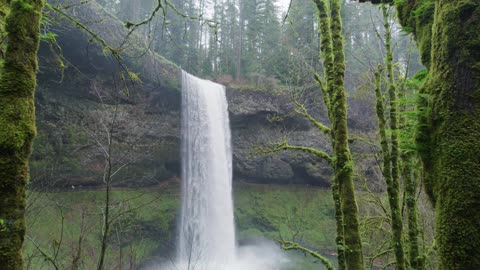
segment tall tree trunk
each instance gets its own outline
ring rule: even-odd
[[[3,64],[0,68],[0,192],[1,196],[0,201],[0,266],[13,270],[19,270],[23,269],[22,247],[26,229],[25,224],[26,186],[29,176],[28,164],[33,140],[36,134],[35,121],[34,94],[36,85],[37,61],[37,53],[39,42],[41,12],[44,4],[43,0],[16,0],[10,2],[10,12],[6,19],[6,28],[8,44]],[[2,0],[2,7],[6,7],[6,1]]]
[[[432,12],[423,13],[421,18],[411,18],[408,11],[425,9],[426,1],[416,1],[398,6],[402,23],[408,25],[419,24],[417,20],[431,21],[431,31],[415,28],[415,33],[419,44],[430,44],[430,46],[422,48],[422,55],[430,55],[424,58],[427,62],[429,70],[428,79],[421,92],[429,97],[422,106],[425,112],[418,138],[422,150],[421,155],[424,164],[426,189],[434,205],[436,221],[436,238],[439,250],[440,263],[439,268],[443,270],[468,269],[480,269],[480,106],[480,44],[480,3],[476,0],[439,0],[431,4]]]
[[[397,89],[395,82],[393,67],[393,61],[392,38],[389,20],[389,13],[386,5],[382,5],[382,11],[384,20],[385,36],[386,60],[388,83],[388,90],[390,110],[391,150],[389,154],[390,160],[386,160],[383,162],[390,162],[391,173],[389,178],[385,177],[387,185],[387,190],[392,221],[392,247],[394,251],[396,259],[396,269],[401,270],[405,269],[405,259],[402,240],[403,232],[403,228],[402,215],[400,207],[400,181],[399,162],[400,154],[399,150],[398,127],[398,117],[397,113],[398,109],[397,96]],[[388,151],[388,147],[382,151]]]
[[[480,269],[480,174],[480,102],[480,20],[480,4],[478,0],[410,0],[408,1],[395,1],[401,24],[415,35],[422,59],[429,71],[427,80],[421,91],[424,97],[419,109],[423,112],[419,125],[417,140],[425,174],[425,188],[435,208],[436,237],[439,253],[439,270]]]
[[[324,62],[325,74],[327,83],[323,86],[325,102],[328,108],[329,113],[329,117],[332,123],[331,133],[333,145],[333,152],[335,159],[333,166],[335,171],[334,184],[338,189],[340,207],[343,223],[343,228],[337,228],[337,230],[344,230],[337,236],[343,236],[343,242],[344,246],[339,247],[339,257],[340,267],[346,267],[346,269],[357,270],[364,269],[362,246],[359,228],[358,207],[356,202],[353,179],[353,162],[350,151],[348,141],[347,112],[347,104],[344,84],[345,66],[344,45],[342,29],[341,10],[342,0],[330,0],[328,6],[326,0],[314,0],[318,10],[321,36],[322,52]],[[342,266],[343,255],[345,258],[345,262]]]
[[[326,77],[327,85],[322,87],[324,97],[324,102],[327,108],[329,118],[332,119],[331,101],[330,97],[332,94],[330,89],[333,89],[333,51],[330,16],[328,12],[326,2],[323,0],[314,0],[315,5],[317,6],[318,14],[318,20],[320,24],[320,42],[322,50],[321,51],[325,73],[324,72],[324,77]],[[339,186],[338,180],[335,176],[332,188],[332,192],[335,209],[335,216],[337,233],[336,240],[338,266],[339,270],[346,270],[347,268],[345,254],[344,225]],[[333,139],[333,131],[331,136]]]
[[[235,78],[238,82],[242,80],[242,63],[244,42],[244,38],[245,16],[245,10],[243,0],[239,0],[239,11],[240,15],[238,33],[236,49],[236,69],[235,67],[236,73]]]
[[[362,246],[359,228],[358,208],[355,194],[353,178],[353,162],[349,147],[348,138],[347,115],[347,103],[344,83],[345,69],[344,43],[342,29],[341,8],[342,0],[332,0],[330,4],[331,10],[331,23],[333,55],[334,59],[333,84],[333,89],[331,99],[332,113],[333,119],[331,119],[332,123],[334,137],[335,177],[339,185],[344,224],[344,239],[346,247],[345,253],[347,269],[354,270],[359,270],[364,269]]]
[[[417,198],[417,180],[419,176],[418,160],[412,153],[408,153],[402,156],[403,166],[402,174],[405,186],[405,197],[407,214],[408,234],[408,245],[409,265],[411,269],[419,270],[424,268],[423,258],[420,256],[419,241],[419,226],[418,221]]]
[[[419,270],[424,269],[424,254],[420,255],[419,237],[420,233],[418,219],[417,192],[421,169],[419,162],[418,156],[414,151],[411,146],[414,142],[415,133],[414,126],[409,122],[407,113],[418,110],[417,106],[410,105],[403,101],[399,107],[399,133],[403,133],[400,137],[405,139],[401,141],[401,153],[400,157],[401,161],[401,178],[404,184],[404,198],[407,215],[407,221],[408,237],[405,250],[408,255],[408,262],[406,258],[407,268],[414,270]],[[399,100],[404,100],[407,95],[406,79],[401,84],[398,93]],[[409,64],[408,62],[405,74],[409,74]],[[410,95],[417,94],[416,88]]]
[[[462,269],[480,269],[480,209],[480,128],[480,49],[480,3],[476,0],[411,0],[396,3],[401,24],[414,32],[423,62],[428,68],[429,72],[427,80],[421,91],[426,97],[420,107],[423,113],[417,138],[425,174],[425,187],[435,208],[436,224],[436,236],[440,261],[439,269],[451,270]]]
[[[328,111],[328,116],[331,120],[333,118],[331,106],[331,98],[333,87],[333,60],[334,62],[333,51],[331,21],[326,2],[323,0],[314,0],[315,5],[317,6],[320,35],[321,53],[321,58],[323,58],[323,64],[325,68],[324,76],[328,85],[322,86],[323,94],[323,98]],[[335,243],[337,246],[337,250],[338,270],[347,270],[347,264],[345,256],[345,246],[344,227],[342,205],[340,194],[340,186],[338,182],[338,178],[334,177],[332,187],[332,192],[335,209],[335,221],[337,229],[337,236],[335,239]],[[333,139],[333,129],[330,135]]]
[[[435,206],[436,226],[436,237],[439,249],[440,269],[448,270],[463,269],[480,269],[480,117],[480,4],[477,0],[465,1],[437,0],[436,4],[431,41],[431,63],[429,69],[429,77],[423,90],[431,99],[427,106],[432,111],[425,120],[422,141],[425,151],[421,154],[425,168],[427,189]]]

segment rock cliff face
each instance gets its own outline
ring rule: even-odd
[[[114,182],[116,186],[151,186],[178,179],[180,174],[180,69],[162,57],[146,49],[143,40],[134,34],[124,43],[127,29],[119,21],[107,16],[101,21],[92,20],[103,11],[94,0],[69,10],[93,31],[100,34],[106,43],[116,46],[122,45],[123,65],[119,65],[116,60],[104,55],[105,49],[91,41],[91,37],[66,21],[61,21],[56,28],[58,44],[62,47],[63,54],[59,58],[58,51],[52,53],[52,46],[43,43],[40,53],[40,64],[39,83],[36,96],[38,135],[35,144],[31,169],[32,183],[37,186],[56,187],[101,186],[109,142],[111,142],[111,155],[115,171]],[[293,113],[292,103],[287,96],[259,90],[244,90],[240,87],[228,87],[227,92],[232,132],[234,180],[258,183],[294,183],[327,186],[331,173],[327,165],[306,154],[289,152],[267,156],[252,156],[255,146],[280,141],[284,135],[288,137],[290,143],[328,148],[328,144],[305,119]],[[310,106],[314,115],[325,121],[323,109]],[[141,82],[130,80],[125,68],[139,75]],[[364,126],[363,120],[351,121],[351,126]],[[309,99],[311,105],[323,103]],[[281,121],[270,121],[273,117]]]
[[[47,72],[40,75],[37,96],[37,120],[39,135],[36,141],[32,165],[33,183],[67,187],[80,185],[84,186],[101,185],[105,161],[104,152],[108,145],[108,131],[112,134],[113,159],[121,169],[114,179],[118,186],[143,186],[154,185],[179,177],[180,167],[180,89],[165,88],[144,78],[141,83],[136,83],[127,90],[120,79],[110,70],[92,70],[84,67],[80,70],[66,70],[60,83],[58,74]],[[291,102],[287,97],[259,91],[227,88],[232,133],[234,180],[246,181],[258,183],[294,183],[318,185],[328,185],[329,171],[327,166],[306,155],[295,153],[286,153],[268,156],[252,156],[256,146],[281,140],[283,131],[287,133],[291,143],[314,145],[322,145],[326,143],[320,140],[317,132],[302,117],[293,115]],[[273,117],[283,117],[282,121],[269,121]]]

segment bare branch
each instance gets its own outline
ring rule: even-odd
[[[26,238],[32,242],[32,243],[35,247],[41,254],[44,258],[45,260],[50,262],[54,268],[54,269],[58,270],[60,269],[56,262],[55,258],[53,258],[44,251],[35,241],[35,240],[30,237],[31,236],[26,235]]]

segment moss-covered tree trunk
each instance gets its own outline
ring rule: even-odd
[[[337,209],[337,242],[340,268],[360,270],[364,268],[362,247],[359,228],[358,207],[356,202],[353,179],[353,162],[350,151],[348,141],[347,112],[347,106],[344,82],[345,68],[344,45],[342,29],[341,8],[342,0],[313,0],[318,9],[321,38],[323,62],[325,70],[326,84],[321,86],[324,93],[325,102],[332,125],[331,134],[333,146],[334,161],[333,166],[335,171],[333,192],[339,192],[333,196],[335,201],[341,205]],[[338,211],[342,212],[340,217]],[[342,225],[338,224],[343,221]],[[343,246],[339,245],[343,242]]]
[[[402,260],[398,261],[403,257],[398,256],[398,249],[403,246],[396,243],[401,243],[402,234],[398,230],[398,226],[396,222],[400,221],[400,226],[402,225],[402,221],[396,216],[400,214],[399,207],[398,197],[395,197],[395,193],[398,196],[398,191],[394,191],[392,172],[392,153],[390,150],[389,142],[387,138],[387,122],[385,116],[384,99],[381,90],[382,73],[380,68],[375,73],[376,114],[377,114],[379,131],[381,150],[381,154],[383,161],[383,177],[386,183],[389,203],[392,229],[392,248],[395,253],[397,269],[403,269],[404,264]],[[403,249],[400,250],[403,256]]]
[[[480,269],[480,117],[480,2],[476,0],[439,0],[435,1],[416,1],[398,6],[402,24],[413,26],[419,44],[430,44],[421,48],[429,69],[428,80],[421,91],[429,97],[424,106],[426,114],[422,120],[419,141],[422,150],[421,155],[424,164],[426,189],[435,206],[436,237],[439,250],[440,268],[445,270],[466,269]],[[431,33],[422,28],[422,21],[431,21]],[[409,14],[413,9],[423,17],[414,18]]]
[[[440,262],[439,269],[443,270],[470,269],[480,269],[480,113],[480,0],[408,0],[410,1],[395,1],[397,7],[401,24],[413,32],[418,44],[423,62],[428,68],[428,78],[421,92],[427,96],[421,105],[424,115],[421,119],[418,141],[425,174],[425,183],[426,189],[434,205],[435,212],[436,234]]]
[[[393,59],[392,38],[389,20],[389,13],[386,5],[382,5],[382,12],[384,20],[386,57],[386,64],[388,81],[388,85],[390,125],[391,134],[390,139],[391,145],[390,152],[384,161],[390,163],[389,169],[392,172],[388,172],[389,178],[385,177],[387,185],[387,191],[391,215],[392,235],[392,247],[394,251],[396,259],[396,269],[401,270],[405,269],[405,260],[402,237],[403,235],[403,228],[402,215],[400,207],[400,182],[399,161],[400,157],[398,131],[398,112],[397,89],[394,76]],[[388,151],[388,147],[382,151]]]
[[[429,68],[429,77],[423,90],[431,99],[428,105],[431,112],[425,120],[422,141],[425,150],[422,154],[426,176],[426,185],[435,207],[436,229],[436,238],[439,249],[440,269],[448,270],[463,269],[480,269],[480,72],[480,2],[476,0],[467,1],[437,0],[436,4],[431,39],[431,62]]]
[[[401,175],[404,185],[404,199],[407,215],[407,241],[404,245],[406,256],[408,255],[408,260],[405,259],[408,268],[414,270],[419,270],[424,269],[424,260],[423,255],[420,255],[420,249],[419,240],[420,232],[418,219],[417,192],[421,169],[419,165],[418,155],[414,152],[415,122],[408,118],[409,113],[417,110],[417,106],[408,105],[405,100],[407,93],[406,81],[404,79],[399,90],[399,99],[404,101],[400,102],[399,111],[399,137],[402,138],[400,147],[401,153],[400,157],[401,161]],[[416,95],[418,89],[414,89],[411,95]],[[408,66],[405,74],[408,74]]]
[[[334,60],[333,71],[333,86],[331,98],[332,118],[332,129],[334,141],[334,146],[333,151],[335,159],[335,175],[336,181],[339,185],[340,196],[344,225],[345,254],[347,269],[354,270],[359,270],[364,269],[363,253],[359,225],[358,207],[355,194],[353,178],[353,162],[348,141],[347,112],[347,102],[344,82],[345,68],[344,43],[342,29],[341,6],[343,1],[339,0],[333,0],[330,2],[331,14],[332,43]]]
[[[25,189],[29,177],[28,162],[31,151],[32,142],[36,134],[35,123],[34,92],[36,85],[37,59],[37,52],[39,44],[40,23],[43,0],[15,0],[10,2],[10,12],[6,19],[6,30],[8,39],[8,43],[4,61],[0,69],[0,209],[0,265],[10,270],[23,270],[22,246],[25,234],[25,202],[26,198]]]
[[[404,138],[401,142],[401,175],[404,185],[404,198],[407,215],[407,241],[404,245],[406,254],[409,258],[405,260],[409,269],[418,270],[424,269],[424,262],[423,255],[420,255],[420,251],[419,238],[420,234],[418,218],[417,192],[421,169],[418,157],[411,146],[414,144],[415,130],[414,125],[412,125],[412,121],[408,119],[408,114],[412,111],[417,110],[417,106],[408,106],[404,101],[399,108],[399,121],[400,125],[399,130],[402,135],[399,137]],[[404,81],[399,92],[399,100],[404,100],[407,95]],[[415,90],[412,94],[417,94]],[[408,75],[408,68],[406,73]]]
[[[333,86],[333,80],[334,76],[333,71],[333,66],[334,60],[332,39],[331,22],[330,14],[325,1],[323,0],[314,0],[314,2],[317,7],[319,24],[320,24],[320,30],[321,56],[325,70],[324,76],[326,79],[326,85],[322,86],[324,102],[327,108],[329,118],[332,119],[333,115],[332,116],[331,98]],[[335,177],[332,186],[332,193],[335,209],[336,231],[337,231],[336,242],[337,252],[338,270],[347,270],[345,252],[344,229],[344,224],[343,215],[338,178]],[[330,133],[330,137],[333,138],[333,129]]]
[[[418,221],[417,196],[417,180],[419,176],[418,159],[413,154],[409,153],[402,156],[403,167],[402,174],[404,180],[405,190],[405,202],[407,214],[408,236],[408,249],[409,265],[411,269],[417,270],[424,269],[423,257],[420,255],[419,238],[420,231]]]

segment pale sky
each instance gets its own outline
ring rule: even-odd
[[[286,11],[288,8],[288,6],[290,2],[290,0],[278,0],[279,7],[280,7],[282,11]]]

